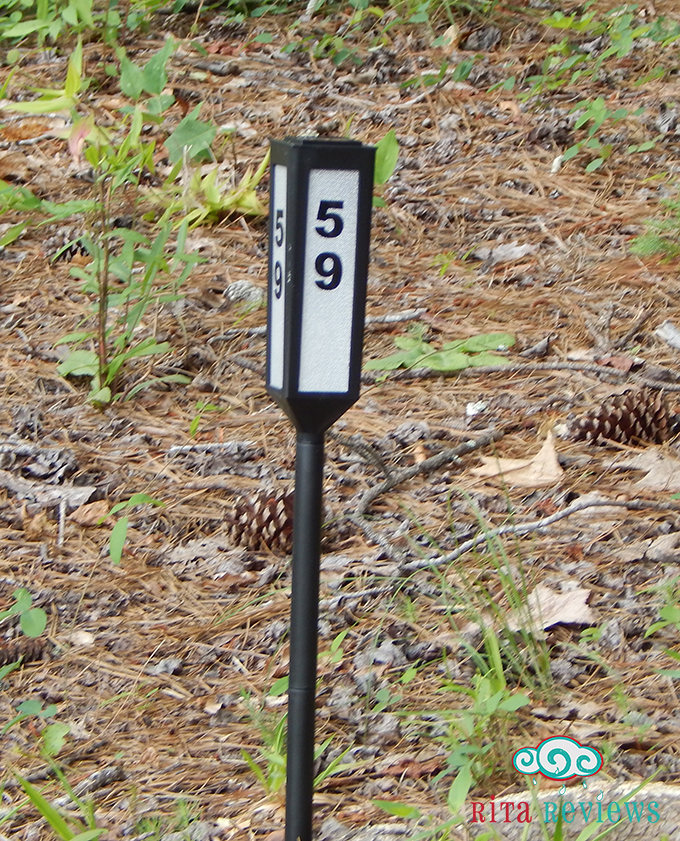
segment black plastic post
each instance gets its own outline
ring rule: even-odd
[[[354,140],[302,137],[271,141],[271,178],[267,366],[267,390],[297,428],[297,449],[293,538],[285,841],[312,841],[317,640],[324,433],[359,397],[368,264],[375,149]]]
[[[292,569],[292,586],[288,712],[286,806],[285,841],[311,841],[312,837],[317,639],[320,552],[320,530],[322,523],[322,495],[324,452],[324,433],[297,432]]]

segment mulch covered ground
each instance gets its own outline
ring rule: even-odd
[[[357,827],[391,820],[372,800],[394,800],[417,807],[434,821],[446,819],[447,776],[446,712],[470,705],[467,695],[445,689],[448,681],[469,688],[476,668],[471,649],[486,657],[477,617],[501,640],[508,687],[527,692],[532,702],[512,715],[506,743],[510,751],[562,734],[599,749],[605,758],[601,780],[679,782],[680,754],[677,680],[658,672],[675,668],[680,630],[673,623],[646,638],[662,607],[677,600],[680,523],[678,456],[672,437],[680,379],[680,352],[655,332],[664,321],[680,327],[680,286],[675,265],[633,256],[629,244],[671,189],[680,139],[675,130],[675,82],[661,80],[633,88],[649,57],[634,52],[585,92],[646,111],[611,128],[617,153],[590,175],[581,156],[558,169],[554,159],[573,141],[571,108],[585,93],[567,88],[545,97],[541,106],[490,85],[528,67],[555,37],[526,17],[502,28],[502,38],[489,52],[432,48],[424,33],[397,26],[378,50],[357,39],[361,65],[340,66],[304,51],[284,55],[285,21],[266,19],[235,29],[213,14],[194,39],[213,52],[206,60],[186,40],[170,65],[171,85],[205,100],[200,117],[234,129],[223,178],[236,177],[261,161],[271,136],[342,133],[375,144],[393,127],[400,142],[400,163],[383,191],[386,207],[374,210],[365,358],[392,354],[395,339],[415,327],[434,345],[496,331],[516,336],[504,369],[471,368],[449,376],[427,370],[367,374],[361,398],[328,435],[325,496],[329,511],[322,568],[317,742],[330,739],[319,768],[348,751],[317,791],[318,817]],[[283,789],[269,794],[243,758],[244,749],[269,773],[260,751],[282,718],[286,697],[269,692],[288,669],[289,558],[276,548],[235,545],[234,510],[255,512],[255,500],[289,491],[294,475],[294,432],[263,386],[265,308],[231,302],[227,289],[238,280],[266,288],[267,236],[263,221],[229,219],[192,232],[190,243],[206,260],[190,274],[182,301],[149,316],[144,328],[172,344],[173,354],[129,365],[124,386],[180,371],[193,378],[191,386],[152,387],[100,411],[86,403],[87,385],[55,372],[65,348],[54,343],[89,317],[91,301],[68,271],[79,255],[52,262],[59,226],[35,228],[4,250],[1,305],[0,610],[21,586],[50,614],[47,634],[30,644],[4,622],[0,658],[5,664],[24,654],[24,665],[0,683],[0,719],[10,721],[19,702],[33,698],[58,706],[54,718],[72,729],[58,760],[72,786],[104,770],[93,797],[104,839],[153,838],[196,816],[196,838],[275,839],[283,821]],[[89,195],[51,121],[10,117],[0,132],[15,178],[53,202]],[[628,391],[654,414],[651,431],[665,430],[665,444],[635,439],[600,445],[568,435],[575,417],[613,417],[612,397]],[[3,735],[5,783],[0,810],[10,810],[23,801],[13,771],[40,782],[50,778],[38,748],[42,720],[31,717]],[[109,559],[110,507],[142,492],[164,504],[134,507],[121,564]],[[0,825],[0,834],[24,841],[53,837],[28,805]],[[473,791],[476,800],[523,791],[524,779],[506,766],[493,769]],[[25,84],[55,85],[64,77],[65,57],[43,53],[27,64]],[[410,78],[479,55],[468,80],[402,88]],[[155,34],[126,45],[140,59],[158,49],[166,32],[184,35],[191,21],[159,16]],[[347,22],[346,14],[302,24],[297,36],[315,38]],[[104,47],[86,45],[86,74],[103,78]],[[513,594],[543,593],[531,621],[512,604]],[[88,94],[88,105],[105,121],[113,86]],[[650,152],[626,156],[625,147],[660,136]],[[178,106],[158,130],[159,140],[183,117]],[[515,474],[492,457],[530,461]],[[270,45],[247,40],[261,30],[275,33]],[[504,727],[494,722],[482,739],[489,743]],[[63,796],[61,785],[47,781],[46,795]],[[543,447],[552,428],[562,435]]]

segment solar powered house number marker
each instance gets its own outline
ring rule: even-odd
[[[289,138],[271,142],[270,252],[268,302],[267,390],[297,428],[291,605],[285,841],[311,841],[314,768],[314,739],[320,542],[325,432],[359,397],[375,150],[356,141]]]

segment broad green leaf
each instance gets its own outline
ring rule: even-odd
[[[142,69],[132,62],[122,50],[118,54],[120,65],[120,89],[123,94],[136,102],[140,98],[143,91],[143,73]]]
[[[109,554],[112,561],[117,566],[121,561],[123,548],[127,534],[129,520],[127,516],[122,516],[116,523],[112,530],[109,541]]]
[[[422,357],[422,353],[417,349],[409,351],[400,351],[396,353],[380,359],[367,361],[364,366],[364,370],[394,370],[402,367],[409,367]]]
[[[163,47],[149,59],[142,72],[143,89],[148,93],[157,95],[161,94],[167,83],[167,74],[165,70],[166,65],[169,58],[174,51],[176,46],[173,37],[168,37]]]
[[[515,344],[515,338],[512,334],[504,333],[489,333],[487,334],[482,334],[466,339],[459,349],[469,353],[478,353],[484,351],[503,350],[508,348]]]
[[[562,161],[566,162],[575,157],[580,151],[581,147],[578,143],[568,148],[562,155]]]
[[[40,608],[33,608],[23,612],[20,617],[20,625],[23,633],[27,636],[32,638],[39,637],[45,629],[47,622],[47,616],[44,610]]]
[[[144,108],[146,113],[152,116],[161,116],[175,101],[175,97],[171,94],[161,94],[156,96],[144,103]]]
[[[515,693],[509,698],[503,701],[498,705],[498,709],[509,712],[513,712],[530,703],[530,699],[525,695],[521,693]]]
[[[194,109],[191,115],[187,115],[179,124],[175,130],[165,141],[165,146],[168,151],[171,162],[175,163],[182,159],[185,148],[190,158],[212,158],[211,146],[216,133],[216,127],[196,119],[198,109]]]
[[[394,339],[394,343],[400,350],[413,350],[417,349],[421,354],[432,352],[434,348],[417,336],[399,336]]]
[[[148,504],[159,507],[166,507],[164,502],[144,493],[135,493],[127,500],[117,504],[112,507],[107,516],[117,513],[121,510],[130,508],[137,505]]]
[[[51,222],[69,217],[78,214],[82,214],[91,213],[99,209],[99,204],[95,199],[71,200],[63,203],[55,203],[47,201],[42,201],[42,210],[52,218],[46,221]]]
[[[80,20],[88,26],[94,28],[95,25],[92,14],[92,8],[93,4],[92,0],[70,0],[70,4],[77,10]]]
[[[72,841],[75,834],[61,815],[42,794],[39,790],[21,776],[17,775],[17,780],[30,800],[41,815],[45,819],[62,841]],[[78,824],[78,831],[82,832],[82,825]],[[73,821],[74,824],[78,823]]]
[[[21,659],[16,661],[8,664],[0,668],[0,681],[5,679],[10,673],[18,669],[21,664]]]
[[[423,365],[437,371],[452,371],[461,370],[470,366],[470,357],[464,353],[453,351],[441,351],[436,353],[429,355],[423,359]]]
[[[276,697],[284,695],[288,692],[289,681],[289,677],[286,675],[275,681],[267,694],[272,697]]]
[[[70,841],[91,841],[98,838],[108,830],[101,828],[93,829],[87,830],[74,836]]]
[[[95,406],[101,408],[106,406],[111,403],[112,397],[112,393],[109,386],[105,386],[100,388],[94,389],[88,394],[87,400]]]
[[[128,350],[122,355],[125,360],[133,358],[168,353],[171,348],[169,342],[157,342],[152,336],[151,338]]]
[[[66,110],[70,111],[76,104],[73,98],[65,95],[61,95],[51,99],[45,99],[41,98],[33,101],[25,102],[14,102],[7,100],[0,102],[0,108],[28,114],[43,114]]]
[[[12,226],[0,237],[0,247],[4,247],[16,241],[23,233],[27,226],[26,221]]]
[[[394,171],[398,159],[399,151],[399,146],[394,129],[390,129],[386,135],[380,140],[376,146],[374,177],[374,184],[379,185],[384,184],[390,178]]]
[[[471,367],[479,367],[505,365],[509,365],[512,363],[507,358],[488,352],[481,353],[475,354],[469,357]]]
[[[49,24],[44,21],[32,20],[34,21],[23,21],[3,31],[2,36],[4,38],[21,38],[46,28]]]
[[[42,702],[38,699],[30,699],[18,704],[17,710],[24,715],[40,715],[43,711]]]
[[[459,771],[450,787],[447,799],[449,808],[454,815],[459,813],[464,804],[470,789],[474,781],[469,764],[465,764]]]
[[[172,374],[163,377],[153,378],[138,384],[131,389],[126,396],[126,400],[130,399],[138,393],[146,388],[158,383],[176,383],[184,385],[190,384],[192,382],[192,378],[186,375],[178,374]]]
[[[70,333],[60,338],[54,343],[54,347],[67,343],[75,343],[77,344],[88,339],[93,338],[96,334],[92,331],[75,331],[77,332]]]
[[[94,351],[81,349],[73,351],[64,361],[57,366],[57,371],[60,376],[88,376],[93,377],[98,374],[99,366],[99,361],[97,355]]]
[[[43,201],[33,194],[28,188],[16,185],[11,185],[5,181],[0,180],[0,210],[13,209],[27,212],[39,209]]]
[[[66,79],[64,87],[64,94],[72,100],[80,90],[82,86],[82,58],[83,54],[82,45],[80,38],[69,59]]]
[[[70,726],[65,723],[61,723],[57,722],[46,726],[42,731],[41,736],[44,751],[50,756],[56,756],[60,751],[66,741],[66,737],[70,731]]]
[[[12,595],[15,600],[15,604],[8,611],[7,615],[12,615],[23,612],[31,608],[32,602],[32,597],[26,588],[19,588],[14,590]]]
[[[403,818],[416,820],[420,818],[421,814],[420,810],[415,807],[404,803],[380,800],[371,800],[373,805],[394,816]]]

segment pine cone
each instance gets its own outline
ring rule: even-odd
[[[21,659],[24,663],[41,660],[48,644],[46,640],[42,638],[29,638],[21,636],[10,641],[0,641],[0,667],[15,662]]]
[[[626,444],[644,442],[659,444],[666,442],[680,430],[680,417],[669,412],[662,392],[649,389],[643,389],[637,392],[629,391],[607,399],[598,410],[575,421],[570,428],[570,436],[575,440],[585,440],[597,443],[604,441],[614,441]]]
[[[287,554],[292,550],[293,503],[294,495],[292,491],[270,490],[261,491],[238,502],[227,518],[227,528],[229,536],[235,545],[252,550],[265,548]]]

